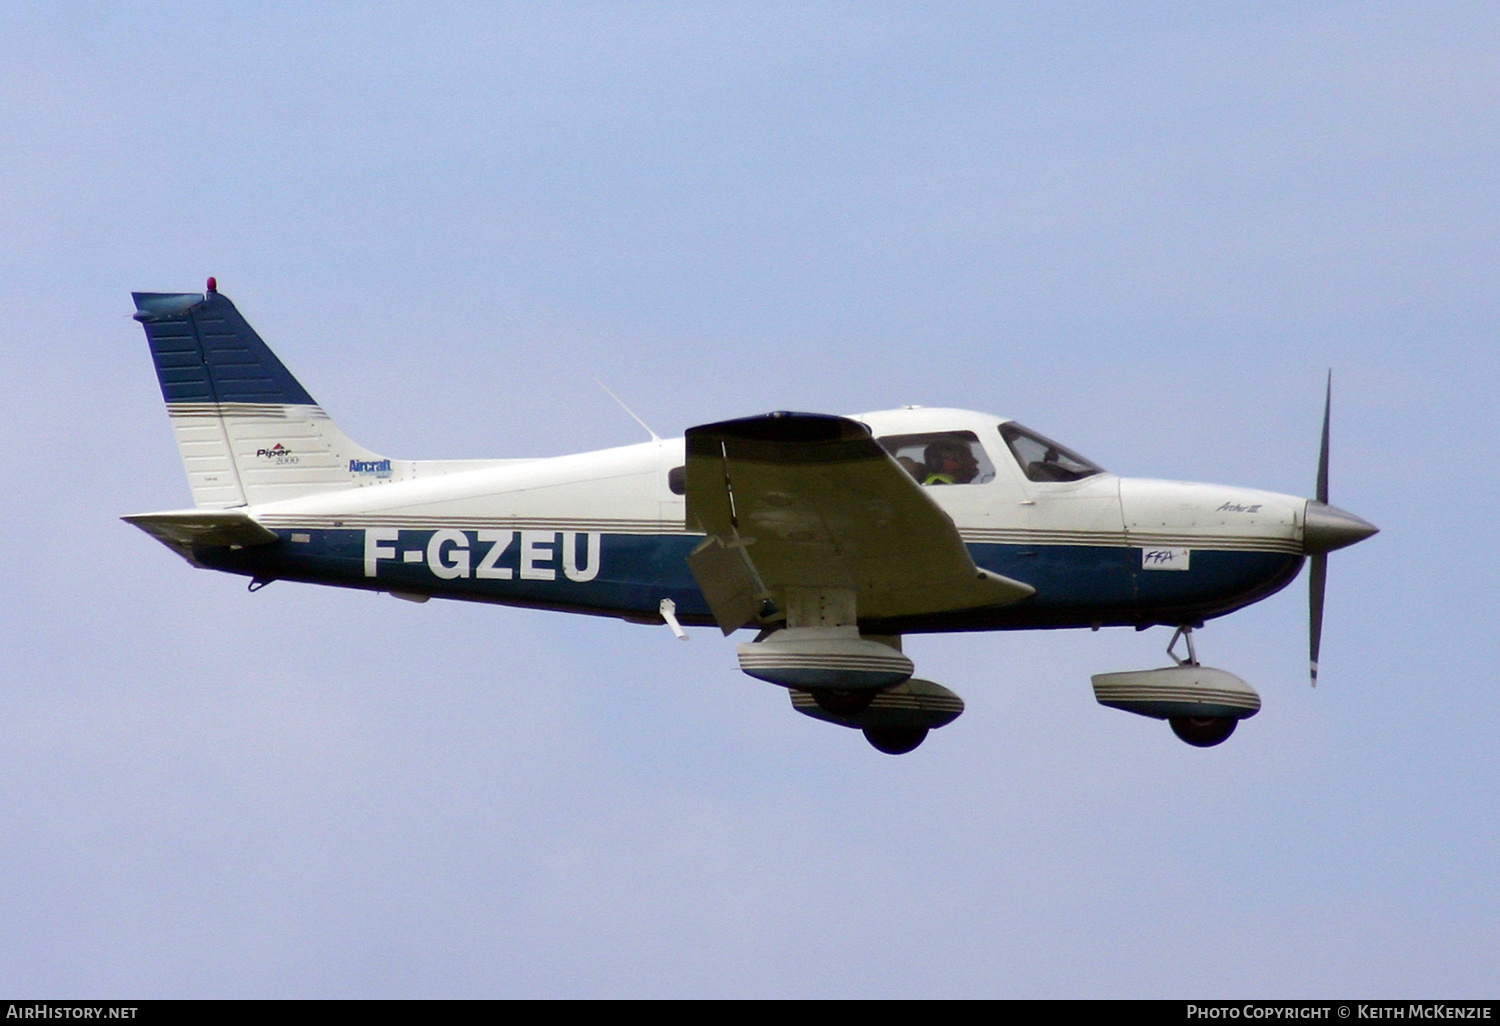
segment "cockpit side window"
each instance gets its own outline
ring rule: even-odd
[[[1080,480],[1103,472],[1102,468],[1064,447],[1014,422],[1000,424],[1000,434],[1011,450],[1029,480],[1036,482],[1064,482]]]
[[[969,430],[906,435],[886,436],[879,439],[880,443],[913,478],[923,485],[982,484],[994,480],[995,468],[977,435]]]

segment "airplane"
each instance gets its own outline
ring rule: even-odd
[[[1015,421],[965,410],[916,407],[846,416],[780,411],[697,426],[674,438],[551,458],[444,461],[395,460],[365,449],[345,436],[209,278],[203,293],[133,293],[136,320],[143,324],[195,507],[123,517],[198,567],[247,576],[251,592],[279,579],[369,590],[419,602],[437,597],[611,617],[666,627],[683,640],[689,626],[758,632],[736,650],[742,672],[786,689],[796,712],[858,731],[880,752],[903,755],[963,712],[961,697],[916,675],[901,636],[916,633],[1123,626],[1173,628],[1168,667],[1093,675],[1099,704],[1167,722],[1178,737],[1197,748],[1218,745],[1261,707],[1258,693],[1237,675],[1199,663],[1192,633],[1204,623],[1277,593],[1310,561],[1310,676],[1316,684],[1328,553],[1373,536],[1376,526],[1328,503],[1330,372],[1314,499],[1240,487],[1120,477]]]

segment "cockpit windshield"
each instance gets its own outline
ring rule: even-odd
[[[1103,469],[1068,449],[1014,422],[1000,424],[999,431],[1029,480],[1036,482],[1066,482],[1080,480],[1103,472]]]

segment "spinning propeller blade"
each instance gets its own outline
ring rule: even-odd
[[[1311,682],[1316,687],[1327,570],[1327,553],[1356,543],[1377,533],[1379,528],[1360,517],[1328,504],[1328,481],[1331,396],[1331,369],[1328,378],[1315,499],[1307,500],[1303,528],[1303,552],[1311,558],[1309,581],[1309,649]]]
[[[1327,559],[1326,553],[1310,557],[1309,652],[1311,685],[1316,688],[1326,583]]]
[[[1327,552],[1311,555],[1309,582],[1309,654],[1311,686],[1316,687],[1326,586]],[[1316,486],[1316,501],[1326,506],[1329,498],[1328,482],[1331,400],[1331,367],[1328,372],[1325,394],[1325,403]]]

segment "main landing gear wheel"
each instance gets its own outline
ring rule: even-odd
[[[863,729],[864,736],[873,747],[886,754],[897,755],[908,753],[918,747],[928,734],[928,727],[871,727]]]
[[[878,692],[874,689],[843,690],[824,688],[808,689],[814,700],[820,708],[829,713],[840,716],[854,716],[868,709]]]
[[[1238,723],[1237,719],[1221,717],[1191,717],[1181,716],[1170,718],[1169,722],[1173,731],[1182,741],[1194,746],[1203,748],[1215,746],[1227,740],[1234,732]]]

